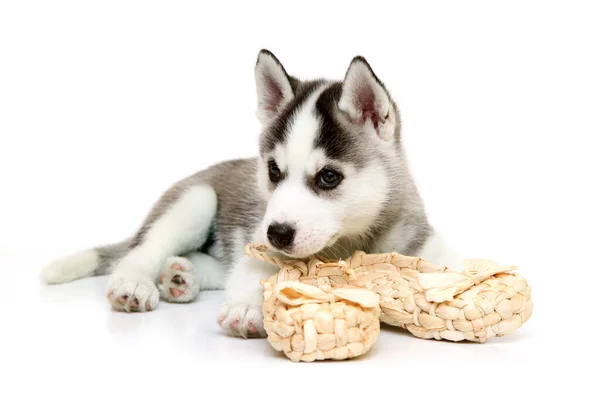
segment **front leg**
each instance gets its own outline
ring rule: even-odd
[[[119,261],[109,279],[108,290],[108,298],[115,311],[151,311],[158,305],[159,293],[156,285],[160,270],[169,256],[181,254],[198,248],[204,243],[208,235],[209,229],[216,212],[217,202],[216,195],[211,186],[194,186],[186,189],[182,187],[178,193],[167,192],[152,211],[131,245],[131,250]]]
[[[278,267],[248,257],[244,255],[234,267],[228,277],[225,288],[226,301],[221,308],[218,319],[218,323],[229,335],[246,338],[253,337],[266,337],[263,325],[262,307],[263,301],[263,290],[260,284],[260,280],[268,278],[277,272]]]

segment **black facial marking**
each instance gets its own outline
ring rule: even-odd
[[[305,102],[308,98],[324,81],[320,80],[316,80],[314,81],[307,82],[300,84],[297,82],[292,86],[294,91],[294,96],[293,100],[289,102],[281,113],[271,124],[265,131],[261,138],[260,148],[262,153],[269,152],[273,150],[278,143],[283,143],[287,135],[289,127],[289,122],[294,114]]]
[[[323,149],[327,157],[338,160],[354,162],[359,167],[363,164],[359,146],[361,141],[359,137],[346,130],[341,126],[340,122],[336,120],[335,111],[342,92],[342,82],[336,82],[327,88],[320,96],[316,103],[316,111],[322,121],[321,128],[315,139],[315,147]]]

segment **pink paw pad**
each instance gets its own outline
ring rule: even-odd
[[[159,278],[159,285],[160,295],[162,299],[168,302],[181,303],[191,301],[198,292],[199,288],[194,276],[194,266],[189,264],[184,260],[175,257],[167,260]]]
[[[248,333],[252,335],[256,334],[258,333],[258,329],[256,327],[253,323],[249,323],[248,328]]]

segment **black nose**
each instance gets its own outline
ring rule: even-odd
[[[272,223],[268,228],[267,232],[267,236],[271,244],[278,249],[282,249],[289,246],[292,242],[295,234],[295,230],[292,226],[288,224]]]

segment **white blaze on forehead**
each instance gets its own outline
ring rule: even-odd
[[[279,168],[285,173],[285,179],[279,183],[269,200],[261,230],[264,238],[268,243],[267,233],[269,225],[275,222],[292,224],[296,230],[292,250],[296,256],[305,256],[321,250],[340,229],[339,220],[336,211],[336,203],[322,198],[314,193],[306,184],[305,179],[306,175],[314,175],[325,161],[325,155],[322,149],[315,149],[314,144],[321,127],[321,122],[315,108],[317,100],[326,87],[322,85],[310,95],[290,120],[285,141],[276,147],[274,155]]]
[[[284,166],[287,170],[288,177],[294,179],[303,178],[308,168],[308,163],[311,158],[311,154],[314,150],[314,143],[321,126],[321,122],[316,112],[316,102],[321,94],[325,90],[325,86],[321,86],[311,94],[301,107],[296,112],[293,119],[290,122],[290,127],[282,150],[278,149],[278,153],[283,152],[283,162]]]

